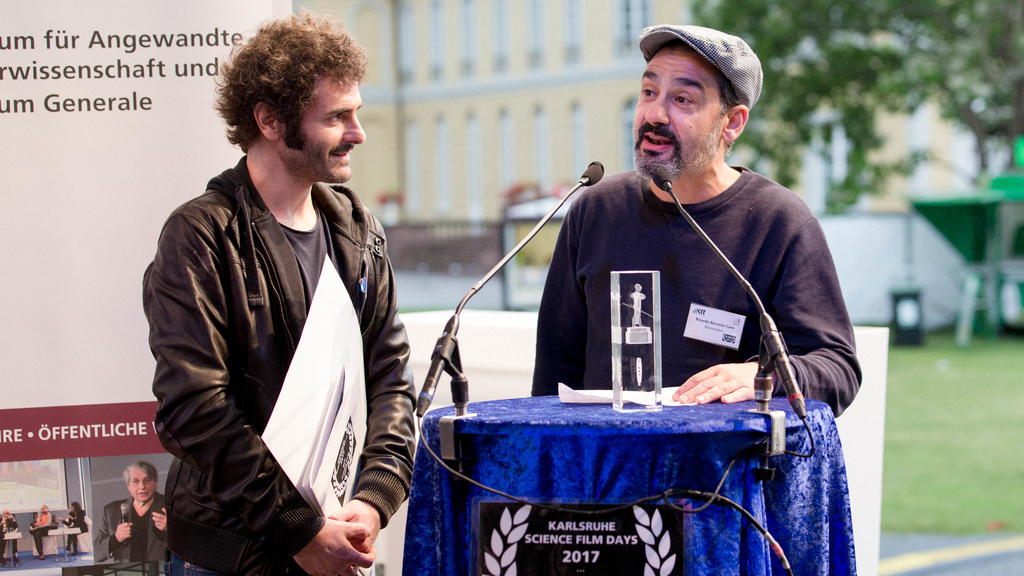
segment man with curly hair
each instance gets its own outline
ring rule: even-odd
[[[415,443],[412,413],[414,390],[407,364],[409,348],[403,324],[398,320],[395,290],[382,227],[344,183],[351,177],[350,154],[366,137],[355,115],[361,104],[359,85],[366,67],[366,55],[347,32],[331,21],[304,15],[264,24],[224,65],[216,105],[228,127],[228,139],[247,153],[237,165],[211,180],[206,193],[176,209],[165,223],[154,260],[144,276],[144,306],[150,325],[150,345],[157,362],[153,388],[159,402],[156,424],[162,445],[175,456],[166,483],[167,535],[172,574],[350,574],[374,564],[376,535],[408,495]],[[320,517],[303,499],[261,439],[300,337],[322,269],[341,276],[361,327],[368,426],[352,499],[330,518]]]

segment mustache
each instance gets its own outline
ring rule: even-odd
[[[668,139],[674,147],[679,148],[679,142],[674,133],[666,126],[655,126],[646,122],[637,129],[637,141],[636,146],[638,147],[645,134],[650,134],[662,138]]]
[[[355,145],[353,144],[345,143],[337,146],[330,151],[331,154],[344,154],[349,152],[353,150]]]

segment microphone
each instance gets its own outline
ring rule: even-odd
[[[442,372],[450,360],[453,351],[459,318],[457,311],[449,320],[436,344],[431,359],[431,363],[417,402],[416,412],[418,417],[422,417],[429,408],[435,392],[436,386]]]
[[[595,161],[589,165],[577,183],[541,220],[531,231],[478,282],[474,285],[461,301],[436,343],[427,375],[417,401],[416,411],[417,417],[423,417],[432,402],[436,387],[442,371],[452,374],[453,398],[457,415],[465,415],[465,406],[468,402],[468,384],[461,372],[461,364],[456,336],[458,331],[460,314],[470,298],[474,295],[522,249],[561,208],[570,197],[582,187],[591,186],[601,180],[604,174],[603,163]]]
[[[653,183],[671,196],[679,212],[740,283],[754,303],[759,313],[759,322],[762,334],[761,345],[764,349],[759,359],[758,376],[770,374],[773,365],[780,378],[794,412],[802,419],[806,419],[806,411],[804,399],[799,387],[786,345],[781,334],[752,286],[734,266],[725,255],[682,206],[672,189],[671,176],[665,168],[659,168],[654,172]]]
[[[590,186],[595,184],[601,180],[604,174],[604,168],[602,163],[598,161],[590,163],[579,181],[577,187],[568,194],[570,194],[581,185],[584,186]]]
[[[121,523],[130,523],[130,511],[129,504],[123,501],[120,505],[121,519]],[[130,541],[130,537],[124,540],[123,544],[128,545]]]

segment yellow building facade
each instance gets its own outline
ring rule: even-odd
[[[368,75],[360,89],[365,107],[359,112],[368,140],[354,152],[352,187],[388,224],[447,221],[478,223],[501,220],[510,189],[535,189],[547,196],[575,183],[588,163],[599,159],[609,173],[632,169],[632,117],[644,64],[636,39],[645,25],[690,22],[686,0],[309,0],[295,3],[295,9],[332,15],[342,21],[369,53]],[[919,114],[883,119],[882,124],[887,143],[880,153],[885,158],[901,157],[913,151],[927,150],[932,159],[909,178],[893,178],[886,195],[863,199],[861,211],[905,211],[907,192],[965,190],[976,172],[971,139],[938,118],[933,107],[925,106]],[[801,183],[796,189],[816,212],[822,212],[830,180],[843,177],[843,141],[817,142],[805,151]],[[741,137],[733,163],[744,162]]]
[[[538,187],[543,196],[575,183],[591,160],[601,160],[608,173],[631,169],[632,111],[645,63],[635,43],[641,29],[655,22],[680,22],[688,18],[684,2],[677,0],[320,0],[297,3],[296,8],[330,14],[342,21],[369,53],[370,65],[361,92],[364,103],[360,115],[368,140],[353,155],[353,177],[349,184],[373,207],[400,197],[400,220],[407,223],[444,220],[482,222],[499,220],[506,204],[505,192],[514,187]]]

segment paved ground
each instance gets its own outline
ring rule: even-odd
[[[880,552],[880,576],[892,575],[921,576],[925,575],[944,576],[1024,576],[1024,535],[1001,533],[999,534],[963,536],[912,534],[882,534]]]

